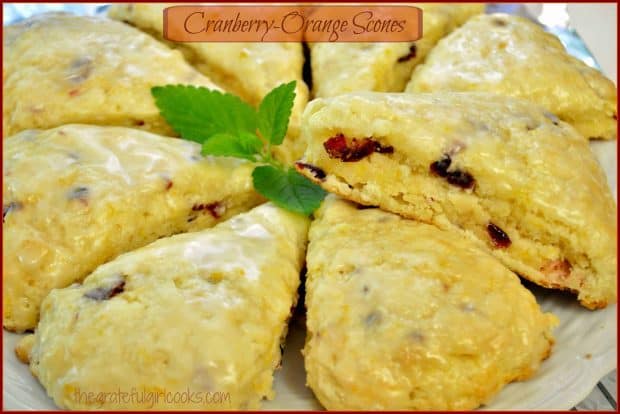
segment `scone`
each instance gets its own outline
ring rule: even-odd
[[[150,92],[150,87],[168,84],[190,84],[215,89],[219,88],[187,63],[179,51],[174,51],[159,42],[135,29],[121,23],[100,17],[78,16],[62,13],[51,13],[37,16],[4,28],[3,63],[3,132],[4,138],[26,129],[56,127],[64,124],[77,123],[133,127],[169,136],[174,132],[160,115]]]
[[[258,42],[212,42],[178,43],[167,42],[169,45],[182,51],[190,63],[225,89],[239,96],[250,104],[257,106],[267,93],[279,85],[293,80],[297,80],[296,95],[287,137],[282,145],[275,148],[274,152],[279,159],[289,164],[301,157],[306,147],[298,138],[301,116],[308,99],[308,90],[302,78],[302,70],[304,59],[301,43],[281,42],[262,43]],[[108,11],[110,17],[133,25],[159,39],[163,38],[163,10],[176,4],[172,3],[147,4],[136,3],[132,4],[113,4]]]
[[[348,202],[327,198],[310,228],[307,264],[306,300],[308,333],[304,353],[308,384],[325,408],[341,410],[468,410],[488,402],[506,383],[529,378],[549,354],[553,341],[551,330],[558,322],[554,315],[542,313],[534,297],[520,282],[519,278],[490,255],[459,235],[373,208],[364,210]]]
[[[239,215],[212,229],[165,238],[101,266],[85,279],[83,284],[55,290],[43,302],[41,319],[33,339],[26,339],[25,349],[34,342],[28,355],[31,370],[59,407],[67,409],[190,409],[213,410],[258,408],[261,399],[273,397],[272,384],[274,371],[279,365],[281,354],[280,345],[286,333],[287,321],[296,300],[300,272],[305,254],[308,221],[306,217],[279,209],[270,204],[264,204],[245,214]]]
[[[480,93],[394,94],[360,93],[313,101],[305,111],[303,136],[308,140],[308,150],[298,169],[329,191],[366,205],[373,205],[462,234],[484,246],[512,270],[542,286],[570,290],[577,293],[582,304],[592,310],[616,301],[616,208],[603,171],[585,139],[573,128],[533,103],[493,94]]]
[[[3,327],[13,331],[22,331],[34,328],[38,319],[40,303],[51,289],[64,287],[82,279],[99,265],[122,253],[145,245],[160,237],[209,227],[235,214],[249,209],[264,200],[253,189],[251,174],[253,164],[227,158],[202,158],[198,144],[183,140],[163,137],[130,128],[69,125],[45,131],[28,130],[4,140],[3,157]]]
[[[615,85],[601,73],[568,54],[559,40],[531,21],[514,15],[494,14],[477,16],[445,38],[430,52],[424,64],[416,68],[407,87],[407,92],[458,91],[485,91],[527,99],[543,106],[562,120],[571,124],[586,138],[613,139],[617,134],[617,94]]]
[[[436,43],[449,32],[464,23],[469,17],[484,12],[484,4],[432,3],[430,4],[410,4],[423,9],[423,37],[415,42],[335,43],[311,43],[311,57],[313,92],[314,97],[329,97],[349,92],[368,91],[399,92],[403,91],[414,67],[421,62]]]

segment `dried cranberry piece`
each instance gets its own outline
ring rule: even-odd
[[[349,152],[343,159],[343,161],[350,162],[355,162],[360,160],[372,154],[375,150],[376,146],[374,141],[370,139],[366,138],[359,140],[353,137]]]
[[[398,58],[398,62],[401,63],[412,59],[416,57],[417,53],[417,48],[415,44],[415,43],[411,45],[409,49],[409,53],[405,55]]]
[[[307,163],[300,162],[296,162],[295,165],[297,170],[300,171],[306,169],[310,171],[311,173],[316,179],[323,180],[325,179],[326,175],[325,171],[318,167]]]
[[[384,146],[379,143],[380,142],[374,141],[375,143],[375,147],[374,151],[378,153],[386,154],[390,154],[394,153],[394,149],[393,146]]]
[[[207,205],[206,208],[213,217],[217,219],[221,217],[225,210],[224,206],[218,202],[214,202]]]
[[[501,248],[506,248],[511,245],[511,241],[508,235],[499,227],[492,223],[487,224],[487,231],[493,242],[496,247]]]
[[[434,162],[430,164],[430,171],[435,174],[441,177],[447,177],[447,171],[451,164],[451,158],[448,154],[444,154],[439,160]]]
[[[205,210],[209,212],[215,219],[220,218],[226,208],[220,203],[216,202],[206,204],[198,204],[198,203],[193,205],[191,210],[195,212],[199,211],[203,211]]]
[[[383,153],[393,153],[395,149],[391,146],[383,146],[377,141],[370,138],[365,138],[361,139],[353,138],[348,145],[344,134],[338,134],[324,142],[324,147],[330,158],[336,158],[346,162],[356,162],[370,155],[374,152]]]
[[[431,173],[443,178],[445,178],[448,183],[458,186],[464,189],[468,189],[473,187],[475,183],[474,177],[470,173],[456,169],[457,170],[449,171],[452,161],[449,154],[443,154],[439,160],[430,164],[430,169]]]
[[[455,171],[447,173],[446,179],[450,184],[458,186],[464,189],[468,189],[474,186],[475,181],[472,175],[468,173],[459,170],[455,170]]]
[[[342,134],[338,134],[335,136],[330,138],[323,144],[326,151],[331,158],[338,158],[342,159],[348,152],[347,142],[345,136]]]

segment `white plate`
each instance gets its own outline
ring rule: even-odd
[[[600,379],[617,367],[617,313],[615,305],[596,311],[589,311],[577,304],[573,296],[534,287],[534,292],[543,309],[554,313],[560,318],[560,325],[555,331],[556,342],[552,355],[545,361],[535,376],[527,381],[509,384],[485,408],[494,409],[569,409],[584,399]],[[300,350],[303,346],[305,333],[302,320],[297,319],[293,323],[288,337],[281,369],[276,373],[275,384],[276,398],[263,404],[264,409],[320,409],[321,407],[305,385],[305,373]],[[44,390],[29,372],[27,366],[18,361],[13,351],[20,335],[3,332],[4,360],[4,386],[3,393],[5,409],[55,409],[53,402],[47,397]],[[592,145],[607,173],[609,182],[616,198],[616,175],[617,163],[615,142],[596,142]]]

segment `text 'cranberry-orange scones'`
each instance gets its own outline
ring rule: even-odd
[[[617,134],[617,97],[616,86],[599,71],[590,67],[567,52],[558,38],[544,30],[540,25],[518,16],[502,14],[476,16],[442,40],[429,54],[424,63],[416,68],[407,87],[407,92],[472,91],[486,91],[526,99],[541,105],[575,127],[585,138],[614,139]]]
[[[394,94],[359,93],[312,101],[305,112],[303,132],[309,146],[299,170],[329,191],[365,205],[374,205],[407,217],[434,224],[466,236],[484,246],[512,270],[543,286],[574,291],[583,305],[591,309],[603,307],[616,301],[616,207],[602,170],[584,138],[573,128],[531,102],[485,93]]]
[[[203,229],[254,206],[264,200],[253,189],[251,175],[253,164],[228,158],[205,158],[200,155],[200,145],[184,140],[162,137],[135,129],[78,125],[68,125],[46,131],[28,130],[4,140],[3,159],[3,322],[6,329],[17,331],[32,329],[37,324],[40,302],[53,288],[62,288],[80,280],[97,267],[121,253],[143,246],[161,237],[181,232]]]
[[[279,365],[288,318],[295,303],[305,251],[309,220],[303,216],[280,209],[267,203],[207,230],[164,238],[140,249],[125,254],[98,268],[80,284],[52,291],[43,302],[41,319],[33,339],[26,339],[19,351],[22,357],[29,360],[32,371],[59,407],[66,409],[199,409],[203,410],[256,409],[263,398],[273,398],[273,372]],[[119,391],[129,397],[119,398]],[[100,399],[92,395],[110,397]]]
[[[216,85],[189,65],[179,51],[174,51],[151,37],[127,25],[102,17],[77,16],[65,13],[46,13],[4,28],[3,61],[3,138],[26,129],[56,127],[64,124],[77,123],[133,127],[170,136],[174,132],[160,115],[150,92],[150,87],[168,84],[189,84],[217,89]]]
[[[460,235],[374,208],[366,209],[330,197],[323,204],[310,228],[307,262],[306,302],[308,334],[304,351],[307,382],[323,405],[329,409],[381,409],[454,410],[473,409],[490,400],[506,383],[529,378],[549,354],[553,340],[551,331],[558,321],[553,315],[542,313],[534,297],[520,282],[519,278],[496,259]]]

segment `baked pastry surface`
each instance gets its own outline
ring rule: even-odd
[[[265,95],[280,84],[296,80],[296,97],[289,125],[287,137],[281,146],[274,148],[275,155],[284,162],[291,163],[301,157],[305,149],[303,143],[298,139],[301,115],[308,100],[308,89],[302,78],[302,69],[304,62],[304,57],[301,43],[287,42],[209,42],[181,43],[167,42],[167,44],[182,51],[188,62],[223,88],[239,96],[248,103],[257,106]],[[175,3],[145,4],[113,4],[108,11],[110,17],[133,25],[159,39],[163,39],[163,10]]]
[[[172,50],[159,42],[135,29],[121,23],[100,17],[78,16],[65,13],[46,13],[3,28],[4,36],[3,53],[3,138],[26,129],[45,129],[71,123],[123,126],[136,128],[170,136],[174,132],[160,115],[150,92],[151,87],[168,84],[189,84],[219,89],[216,85],[189,65],[180,52]]]
[[[585,139],[573,128],[531,102],[485,93],[385,94],[379,93],[359,93],[312,101],[306,109],[303,132],[309,146],[299,170],[329,191],[365,205],[371,205],[466,235],[488,249],[512,270],[542,286],[570,290],[577,293],[580,303],[591,309],[603,307],[616,301],[616,207],[603,171]]]
[[[571,124],[586,138],[613,139],[617,134],[617,94],[615,85],[597,70],[568,54],[557,37],[548,33],[540,26],[528,20],[514,15],[494,14],[477,16],[442,40],[429,54],[424,63],[416,68],[407,87],[407,91],[412,93],[442,91],[486,91],[526,99],[543,106],[562,120]]]
[[[314,97],[328,97],[350,92],[366,91],[395,92],[403,91],[411,75],[413,68],[422,61],[435,44],[444,36],[462,24],[469,18],[484,11],[484,5],[479,3],[464,4],[444,3],[431,3],[427,4],[409,4],[423,9],[423,37],[416,42],[334,43],[311,43],[311,56],[313,91]]]
[[[467,410],[487,402],[508,382],[529,378],[538,368],[541,361],[549,355],[553,341],[551,330],[558,320],[552,315],[542,313],[534,297],[520,282],[519,278],[492,256],[459,235],[373,208],[362,209],[351,203],[329,197],[324,203],[310,229],[307,262],[306,302],[308,334],[304,351],[307,382],[327,409],[365,410]]]
[[[59,407],[73,409],[256,409],[264,397],[273,398],[272,381],[281,356],[280,344],[286,333],[287,320],[296,301],[299,276],[304,257],[309,219],[265,204],[208,230],[169,237],[119,257],[100,267],[85,279],[83,284],[55,290],[45,300],[42,307],[42,317],[33,339],[28,339],[30,368]],[[118,391],[130,395],[125,399],[113,398]],[[106,393],[100,400],[86,397],[90,391],[96,396]]]
[[[199,144],[178,139],[162,137],[131,128],[68,125],[45,131],[28,130],[4,140],[3,159],[3,297],[4,327],[13,331],[21,331],[34,328],[38,319],[39,304],[51,289],[64,287],[80,280],[101,264],[125,252],[145,245],[163,236],[206,228],[262,202],[263,198],[254,191],[251,176],[253,164],[227,158],[202,158]]]

